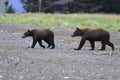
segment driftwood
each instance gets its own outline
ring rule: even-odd
[[[113,53],[113,51],[108,51],[110,52],[99,52],[95,54],[102,55],[112,55]]]

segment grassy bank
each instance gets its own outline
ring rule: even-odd
[[[6,14],[4,17],[1,13],[0,16],[0,23],[8,23],[23,24],[30,24],[40,26],[44,26],[55,27],[53,26],[57,27],[55,26],[59,27],[57,26],[62,27],[77,27],[75,26],[84,27],[99,28],[101,28],[99,27],[108,29],[113,30],[115,30],[120,29],[120,15],[115,15],[109,14],[111,15],[103,14],[35,14],[28,13],[24,14]]]

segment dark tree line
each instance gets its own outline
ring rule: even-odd
[[[64,12],[69,13],[82,13],[80,12],[87,13],[100,13],[98,12],[103,13],[120,13],[120,0],[74,0],[71,2],[65,3],[64,5],[60,6],[58,6],[58,11],[59,9],[59,7],[65,7],[61,9],[65,9]],[[55,1],[59,1],[57,0],[21,0],[21,1],[24,5],[24,7],[27,13],[28,12],[40,12],[40,11],[44,12],[48,9],[49,9],[48,13],[49,12],[53,11],[54,7],[55,7],[57,6],[53,6],[53,4]],[[60,13],[61,11],[61,10],[59,11]]]
[[[6,13],[15,13],[15,10],[14,10],[12,5],[8,6],[8,1],[5,2],[6,9]]]
[[[56,0],[21,0],[21,1],[23,4],[23,6],[27,13],[28,12],[42,12],[40,11],[44,12],[45,10],[46,9],[51,6],[51,3],[55,1],[58,1]]]
[[[23,6],[27,13],[28,12],[38,12],[39,10],[39,1],[37,0],[21,0],[21,1],[23,4]]]
[[[81,12],[94,13],[98,12],[105,13],[120,13],[120,0],[75,0],[72,2],[67,4],[70,12],[74,13],[75,12]]]

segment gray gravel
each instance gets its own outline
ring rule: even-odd
[[[90,45],[87,41],[86,43],[82,49],[77,51],[73,50],[73,49],[78,47],[81,38],[79,37],[72,38],[70,35],[71,35],[74,29],[70,28],[61,28],[57,27],[55,28],[51,28],[51,30],[55,32],[55,40],[56,48],[51,50],[52,49],[44,49],[42,48],[37,44],[34,49],[28,48],[32,43],[32,39],[30,38],[22,39],[21,37],[25,29],[30,28],[30,29],[34,28],[38,28],[38,26],[28,25],[5,24],[0,24],[0,80],[120,80],[120,33],[118,32],[110,32],[111,36],[111,42],[113,42],[115,46],[115,50],[112,55],[99,55],[95,53],[98,53],[97,48],[98,50],[101,46],[100,42],[96,42],[96,48],[93,52],[88,50],[90,47]],[[107,46],[106,52],[107,50],[107,52],[111,51],[111,48]],[[44,41],[43,43],[47,46],[47,45]]]

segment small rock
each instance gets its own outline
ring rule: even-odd
[[[31,62],[31,64],[34,64],[34,62]]]
[[[14,65],[17,66],[18,66],[19,63],[18,62]]]
[[[0,75],[0,79],[4,78],[2,77],[4,76]]]
[[[69,79],[71,77],[66,77],[68,76],[62,78],[66,79]]]

